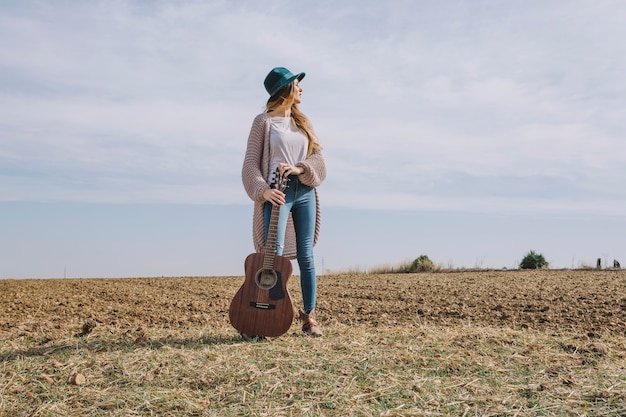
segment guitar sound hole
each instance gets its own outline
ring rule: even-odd
[[[258,287],[264,290],[268,290],[272,288],[276,285],[277,281],[277,276],[274,270],[266,269],[262,269],[257,272],[255,280]]]

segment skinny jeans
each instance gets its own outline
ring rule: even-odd
[[[315,189],[300,182],[297,175],[291,175],[285,192],[285,204],[280,206],[276,242],[276,255],[282,256],[284,244],[286,228],[289,212],[291,212],[296,235],[297,260],[300,270],[300,283],[302,294],[305,314],[309,314],[316,306],[316,277],[313,250],[313,245],[316,217],[316,198]],[[264,206],[265,236],[267,240],[272,207],[272,203],[266,202]]]

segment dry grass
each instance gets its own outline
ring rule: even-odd
[[[13,327],[7,326],[8,315],[1,316],[0,349],[0,416],[456,416],[626,416],[626,335],[621,332],[592,335],[587,332],[509,328],[470,322],[444,326],[418,321],[379,325],[334,319],[329,313],[321,315],[325,338],[317,339],[304,338],[295,326],[281,338],[246,343],[221,319],[199,322],[188,321],[178,325],[155,325],[138,329],[130,319],[127,326],[119,319],[113,324],[86,321],[71,332],[61,324],[49,328],[40,320],[47,312],[34,309]],[[142,300],[136,295],[127,295],[128,303],[114,307],[129,317],[135,313],[132,307]],[[370,276],[359,278],[373,283],[381,277]],[[322,279],[322,288],[333,287],[333,282]],[[138,285],[134,279],[115,284]],[[190,308],[191,303],[181,303],[181,311]],[[236,283],[226,284],[230,291]],[[334,277],[340,287],[341,277]],[[170,304],[176,302],[170,293]]]
[[[625,342],[621,337],[603,341],[595,348],[578,337],[465,326],[451,328],[421,327],[373,329],[366,326],[347,327],[338,324],[326,327],[327,338],[310,340],[294,333],[274,340],[244,343],[228,329],[206,329],[202,331],[149,335],[146,341],[95,337],[63,340],[49,346],[2,349],[0,414],[8,416],[61,416],[78,415],[101,416],[166,415],[212,416],[271,415],[338,416],[507,415],[623,415],[626,411]],[[83,384],[72,383],[72,375],[84,375]]]

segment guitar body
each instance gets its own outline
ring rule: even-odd
[[[287,332],[291,326],[294,316],[293,304],[287,288],[287,284],[292,272],[292,266],[289,259],[277,255],[273,256],[273,265],[270,269],[265,254],[261,253],[252,253],[245,259],[245,281],[234,297],[229,308],[229,318],[233,327],[243,335],[250,337],[256,336],[271,337],[278,337]]]

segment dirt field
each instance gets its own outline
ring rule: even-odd
[[[606,334],[626,335],[626,270],[587,271],[571,270],[543,271],[488,271],[383,275],[321,276],[319,280],[317,316],[321,323],[368,324],[374,327],[419,324],[454,325],[468,323],[478,326],[488,326],[570,332],[596,337]],[[243,281],[242,277],[195,277],[191,278],[161,278],[54,280],[2,280],[0,286],[0,338],[5,341],[18,337],[36,338],[42,345],[71,334],[90,333],[123,334],[141,339],[149,328],[170,329],[177,328],[228,327],[228,308],[232,297]],[[292,277],[288,284],[296,307],[300,305],[297,277]],[[295,323],[291,331],[297,331]]]
[[[476,271],[409,274],[320,276],[318,318],[326,337],[314,339],[302,336],[297,321],[283,337],[245,343],[228,322],[228,309],[232,298],[243,282],[243,277],[38,280],[0,280],[0,416],[132,416],[342,416],[619,416],[626,415],[626,271]],[[296,308],[302,301],[296,276],[288,283]]]

